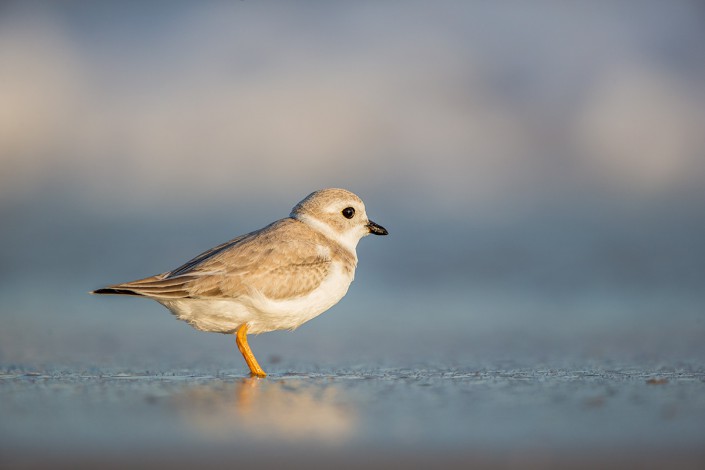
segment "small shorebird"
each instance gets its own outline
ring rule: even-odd
[[[360,239],[368,234],[387,235],[386,229],[368,219],[362,199],[345,189],[324,189],[312,193],[295,206],[288,217],[277,221],[261,229],[235,238],[203,253],[174,270],[139,280],[118,284],[95,290],[92,294],[110,294],[140,296],[156,300],[167,308],[177,317],[199,330],[236,335],[236,342],[253,376],[266,377],[249,347],[246,335],[285,329],[294,329],[335,305],[346,293],[353,279],[357,261],[356,246]]]

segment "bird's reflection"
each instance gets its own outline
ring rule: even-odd
[[[353,435],[356,425],[355,411],[348,407],[339,387],[328,383],[311,383],[294,380],[262,380],[254,378],[248,378],[235,382],[222,382],[194,387],[183,391],[173,397],[175,405],[182,411],[190,426],[209,437],[227,439],[233,436],[247,435],[252,438],[280,439],[290,441],[312,441],[343,442]]]

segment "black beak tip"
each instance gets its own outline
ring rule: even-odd
[[[388,235],[388,231],[383,227],[371,221],[367,224],[370,233],[376,235]]]

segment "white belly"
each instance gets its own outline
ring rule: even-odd
[[[347,273],[340,264],[332,264],[330,273],[318,287],[307,295],[290,299],[272,300],[258,293],[233,299],[180,299],[158,300],[176,316],[192,325],[196,329],[213,332],[234,333],[241,324],[248,323],[248,332],[254,334],[283,329],[293,329],[319,315],[337,303],[347,292],[354,273]]]

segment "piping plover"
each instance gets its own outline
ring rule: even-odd
[[[92,292],[96,294],[111,294],[141,296],[153,299],[165,306],[178,318],[203,331],[235,334],[237,344],[253,376],[265,377],[266,373],[259,365],[248,345],[246,335],[285,329],[294,329],[335,305],[346,293],[353,279],[357,261],[356,247],[360,239],[368,234],[387,235],[386,229],[368,219],[362,199],[345,189],[323,189],[309,195],[295,206],[288,217],[277,221],[259,230],[240,236],[200,254],[177,269],[139,280],[109,286]]]

